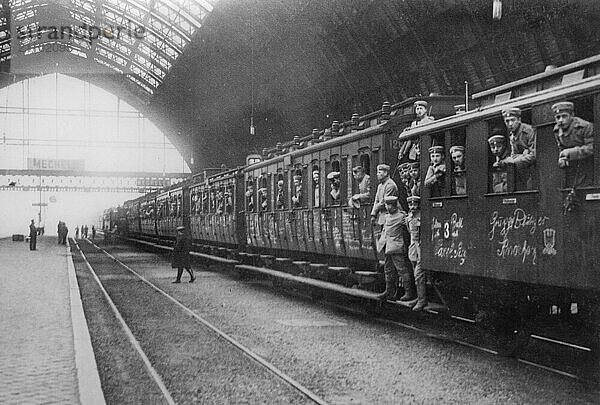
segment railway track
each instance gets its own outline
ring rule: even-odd
[[[158,293],[168,301],[171,305],[220,339],[221,343],[234,348],[240,354],[268,372],[271,377],[284,383],[305,399],[307,403],[324,404],[328,403],[314,392],[279,369],[274,365],[202,317],[168,293],[136,271],[100,247],[86,239],[83,243],[96,250],[112,260],[116,264],[137,278],[147,287]],[[126,318],[104,284],[85,252],[86,248],[82,249],[79,243],[75,242],[76,249],[97,284],[132,346],[142,360],[147,372],[161,392],[165,402],[169,404],[177,403],[160,373],[153,364],[140,342],[128,324]]]
[[[517,362],[581,382],[597,384],[597,376],[590,376],[580,370],[581,364],[586,363],[586,356],[590,356],[591,348],[539,334],[533,333],[527,337],[531,342],[535,342],[534,355],[525,354],[514,358]],[[411,316],[412,322],[390,319],[390,317],[378,317],[351,305],[336,304],[330,300],[319,300],[324,304],[347,312],[369,317],[377,322],[405,329],[409,329],[428,337],[467,347],[496,356],[504,356],[501,352],[490,346],[469,342],[470,337],[453,336],[440,329],[439,325],[431,326],[431,319],[427,320],[421,316]],[[450,318],[453,322],[474,326],[475,320],[460,316],[440,312],[429,308],[426,312],[432,315],[439,315],[436,321],[440,318]],[[214,256],[193,252],[204,261],[212,261],[216,264],[224,264],[231,266],[233,264],[223,262],[228,260],[218,256]],[[129,241],[141,242],[143,245],[157,248],[166,251],[172,248],[152,242],[133,239]],[[385,306],[403,309],[397,302],[387,302]],[[551,356],[556,354],[558,350],[563,350],[554,361]],[[263,274],[270,275],[273,271],[266,268]],[[300,294],[307,298],[314,299],[314,295]],[[424,322],[429,323],[429,327],[419,326]],[[535,358],[544,357],[546,361],[541,361]],[[563,366],[566,359],[567,367]],[[447,322],[442,323],[447,326]]]

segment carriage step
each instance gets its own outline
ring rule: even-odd
[[[267,267],[271,267],[275,259],[275,256],[271,255],[260,255],[260,260],[263,265]]]
[[[329,278],[328,270],[328,265],[326,264],[316,263],[312,263],[310,264],[309,265],[309,276],[313,278],[316,278],[321,280],[328,281],[330,277]]]
[[[381,277],[381,273],[368,271],[355,271],[353,274],[354,277],[360,285],[370,284],[375,282],[376,281]]]
[[[291,267],[292,261],[291,259],[287,258],[281,258],[277,257],[279,258],[275,258],[275,266],[278,271],[285,272],[290,272],[289,268]]]
[[[296,275],[303,275],[308,274],[309,270],[309,265],[310,263],[306,261],[294,261],[292,262],[293,266],[288,266],[289,270],[288,273]]]

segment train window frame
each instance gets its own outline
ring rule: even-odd
[[[572,97],[562,101],[568,101],[574,103],[574,116],[591,123],[593,127],[593,137],[592,174],[590,184],[577,186],[573,187],[573,184],[567,183],[567,170],[557,169],[561,171],[561,184],[560,191],[563,192],[569,191],[575,188],[579,190],[596,190],[600,185],[600,176],[597,172],[600,165],[600,151],[598,150],[600,146],[600,130],[600,122],[597,123],[594,118],[598,117],[600,121],[600,95],[589,94],[585,94],[578,97]],[[580,115],[577,111],[581,111],[583,106],[588,106],[589,111]],[[556,155],[554,160],[558,160],[559,152],[556,139],[553,140],[556,146]],[[554,127],[555,123],[554,116],[552,112],[552,126]]]
[[[270,191],[269,182],[269,178],[268,173],[262,172],[257,179],[257,202],[259,205],[257,208],[259,212],[271,212],[270,196],[269,189]],[[258,197],[260,189],[264,189],[265,199],[266,206],[263,210],[263,202]]]
[[[540,193],[540,175],[537,161],[539,157],[537,152],[538,146],[537,135],[536,138],[536,161],[531,167],[531,188],[523,189],[517,189],[516,168],[512,164],[507,166],[507,190],[500,192],[493,192],[492,166],[493,158],[489,145],[488,140],[494,129],[498,128],[502,129],[505,138],[506,146],[510,151],[510,144],[509,133],[501,113],[500,116],[495,116],[482,121],[486,124],[487,132],[482,142],[486,143],[487,158],[486,169],[486,183],[484,197],[529,195]],[[531,106],[521,107],[522,115],[522,122],[532,126],[537,133],[537,127],[533,122],[533,109]]]
[[[342,175],[341,168],[342,170],[341,158],[339,154],[331,155],[328,161],[326,161],[326,171],[327,173],[326,180],[328,181],[328,185],[326,194],[327,196],[325,200],[326,202],[325,207],[337,207],[342,206],[342,198],[343,194],[342,185],[342,180],[341,182]],[[331,194],[331,185],[329,180],[327,177],[331,172],[338,172],[340,177],[339,196],[338,202],[334,202],[333,197]]]
[[[255,212],[256,205],[255,200],[255,185],[254,178],[252,174],[248,174],[248,175],[244,183],[244,205],[246,213],[250,213]],[[248,195],[248,190],[249,186],[252,186],[252,191],[250,195]],[[252,210],[249,206],[252,201]]]
[[[291,180],[292,178],[290,189],[290,208],[293,210],[297,210],[306,208],[306,178],[305,180],[306,171],[304,165],[301,163],[296,163],[292,171]],[[295,176],[300,176],[301,185],[300,194],[301,192],[300,203],[298,206],[294,206],[293,197],[297,197],[295,185],[293,181]]]
[[[310,201],[310,209],[318,209],[322,207],[322,188],[321,184],[323,183],[321,165],[319,159],[312,159],[310,163],[310,185],[311,183],[310,192],[311,196]],[[317,171],[319,176],[319,180],[315,187],[313,172]],[[315,199],[315,191],[318,190],[318,197],[319,198]],[[318,204],[315,203],[318,202]]]
[[[468,166],[467,145],[467,139],[466,135],[468,124],[461,124],[437,132],[429,133],[419,139],[421,155],[419,162],[419,177],[421,192],[421,198],[427,194],[427,200],[433,201],[456,200],[465,199],[469,197],[469,187],[467,182],[467,192],[464,194],[454,194],[453,190],[454,180],[453,164],[450,151],[453,146],[461,146],[465,147],[465,161],[464,165]],[[444,195],[434,196],[431,195],[431,188],[425,185],[428,169],[431,165],[429,149],[434,143],[438,146],[444,146],[444,158],[443,162],[446,168],[445,175],[445,181],[443,189]],[[423,193],[426,188],[427,190],[426,194]]]
[[[275,211],[281,211],[286,210],[286,205],[287,201],[286,196],[286,184],[284,170],[278,167],[274,175],[274,207],[273,205]],[[279,196],[278,183],[280,181],[282,181],[282,206],[278,208],[278,194]]]

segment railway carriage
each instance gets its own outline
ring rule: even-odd
[[[245,167],[211,175],[196,175],[190,180],[137,202],[141,232],[172,239],[179,224],[189,226],[195,243],[226,247],[244,253],[285,258],[321,266],[341,266],[356,270],[375,270],[382,264],[374,246],[378,235],[369,218],[377,186],[376,169],[381,162],[392,166],[391,176],[399,187],[400,200],[405,210],[408,187],[401,168],[405,163],[418,164],[416,185],[421,197],[421,243],[422,265],[429,273],[428,294],[454,313],[469,314],[477,319],[500,316],[503,328],[510,332],[553,316],[581,326],[572,330],[589,332],[597,350],[599,321],[600,251],[600,55],[474,95],[475,109],[455,115],[453,106],[461,101],[457,97],[430,96],[436,121],[411,128],[413,98],[393,106],[384,104],[382,110],[332,127],[263,151],[263,160],[251,155]],[[501,112],[507,107],[519,107],[522,121],[536,129],[535,164],[529,167],[525,182],[523,172],[509,164],[501,174],[494,167],[494,159],[487,138],[498,129],[506,131]],[[575,103],[575,115],[594,124],[594,155],[590,162],[561,169],[557,165],[559,151],[554,136],[554,116],[551,106],[560,100]],[[432,188],[423,184],[430,164],[428,150],[433,145],[448,152],[455,146],[464,151],[465,167],[455,172],[450,153],[445,153],[446,181]],[[359,191],[351,169],[360,165],[371,180],[369,202],[355,205],[348,200]],[[422,152],[416,158],[401,153],[409,142]],[[331,273],[326,280],[347,285],[348,280]],[[573,182],[585,169],[588,183]],[[501,178],[503,187],[497,188],[496,179]],[[155,212],[156,223],[147,212]]]

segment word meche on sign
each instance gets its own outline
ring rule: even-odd
[[[556,238],[556,232],[553,228],[547,227],[550,221],[549,217],[526,212],[524,209],[516,208],[511,215],[505,216],[501,216],[498,211],[494,211],[491,216],[489,224],[488,240],[492,241],[496,240],[500,246],[495,249],[496,256],[502,259],[519,258],[522,263],[530,262],[531,264],[536,265],[538,256],[538,241],[540,232],[542,233],[544,246],[542,254],[554,256],[558,253],[555,248]]]

